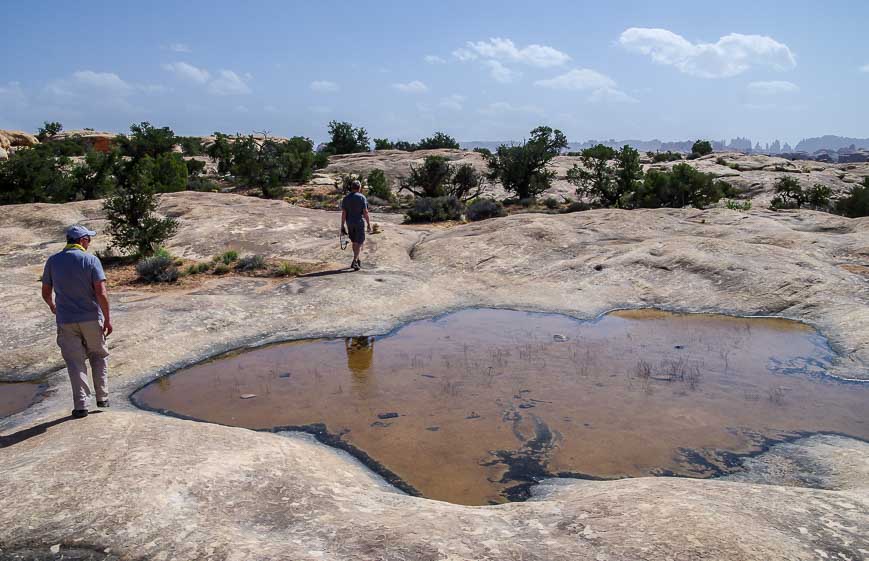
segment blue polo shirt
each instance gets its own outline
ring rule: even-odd
[[[54,287],[57,324],[63,324],[102,320],[103,316],[99,306],[93,284],[106,279],[100,260],[95,256],[78,249],[66,249],[50,257],[45,264],[42,280],[43,283]]]
[[[365,196],[358,192],[353,192],[344,197],[341,204],[341,208],[346,211],[346,222],[349,224],[356,224],[364,222],[364,211],[369,207]]]

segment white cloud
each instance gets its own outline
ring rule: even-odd
[[[73,72],[73,80],[76,85],[85,88],[91,88],[106,92],[124,95],[132,92],[134,88],[129,84],[120,78],[117,74],[105,72],[96,72],[88,70]]]
[[[674,66],[684,73],[705,78],[721,78],[734,76],[744,72],[753,66],[768,66],[780,71],[796,67],[796,60],[789,47],[767,36],[732,33],[722,37],[715,43],[692,43],[683,37],[668,30],[657,28],[629,28],[620,35],[619,42],[627,50],[644,54],[650,56],[654,62]]]
[[[554,78],[536,81],[534,85],[554,89],[581,90],[591,90],[605,88],[613,88],[617,84],[612,79],[594,70],[582,68],[583,69],[575,69]]]
[[[219,70],[219,77],[215,79],[208,84],[208,91],[213,94],[218,95],[241,95],[253,93],[245,81],[251,78],[251,74],[245,74],[243,78],[236,73],[230,70]]]
[[[190,47],[186,44],[182,43],[174,43],[167,46],[168,50],[179,53],[190,53],[191,51]]]
[[[234,108],[235,112],[244,113],[248,113],[249,111],[248,107],[247,107],[243,105],[239,105]]]
[[[407,93],[422,93],[427,92],[429,88],[422,82],[418,80],[416,80],[406,83],[398,83],[392,84],[392,87],[402,92]]]
[[[459,111],[463,109],[463,104],[466,98],[463,95],[454,94],[453,95],[440,99],[439,105],[441,108]]]
[[[445,64],[447,61],[443,58],[439,56],[435,55],[428,55],[424,57],[425,62],[431,64]]]
[[[492,78],[501,83],[510,83],[521,77],[521,73],[512,70],[496,60],[487,60],[482,62],[488,67]]]
[[[492,103],[485,107],[479,110],[480,113],[488,115],[495,115],[507,113],[525,113],[542,114],[543,112],[541,108],[531,105],[527,105],[517,106],[513,105],[508,102],[501,101]]]
[[[532,44],[520,49],[516,47],[512,40],[503,38],[492,38],[488,41],[466,42],[466,48],[453,52],[455,56],[461,60],[471,60],[479,56],[480,58],[521,63],[542,68],[562,65],[570,60],[569,55],[551,47],[542,45]]]
[[[869,73],[869,64],[866,64],[860,68],[860,71],[865,73]]]
[[[799,87],[794,83],[786,81],[756,81],[748,84],[747,89],[752,93],[764,95],[774,95],[790,93],[795,93],[799,91]]]
[[[609,77],[594,70],[582,68],[573,70],[550,79],[539,80],[534,83],[538,86],[553,89],[580,91],[591,91],[588,101],[597,102],[609,101],[616,102],[638,102],[635,98],[618,89],[615,81]]]
[[[211,77],[210,73],[205,69],[199,68],[185,62],[174,62],[174,63],[162,65],[162,68],[170,72],[181,78],[202,84],[206,83]]]
[[[310,83],[310,89],[316,92],[325,93],[333,93],[339,91],[340,88],[338,84],[334,82],[325,80],[318,80]]]

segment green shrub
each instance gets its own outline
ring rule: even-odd
[[[237,251],[233,250],[228,250],[221,254],[213,257],[213,261],[217,263],[222,263],[228,265],[238,260],[239,255]]]
[[[704,156],[712,153],[713,149],[711,143],[707,140],[697,140],[692,147],[692,154],[698,155],[694,157]]]
[[[491,218],[507,216],[502,204],[498,201],[488,198],[474,200],[467,208],[466,213],[468,220],[473,221],[478,221]]]
[[[206,154],[211,158],[218,162],[218,174],[223,175],[231,173],[232,163],[232,147],[229,142],[229,137],[221,132],[214,132],[215,142],[206,149]]]
[[[247,255],[239,259],[235,266],[236,270],[246,272],[263,269],[267,267],[265,257],[261,255]]]
[[[492,156],[492,152],[488,148],[482,147],[478,147],[473,149],[473,152],[479,153],[483,155],[484,157],[489,158]]]
[[[726,208],[732,210],[743,211],[747,211],[752,208],[752,204],[751,200],[739,201],[731,199],[727,199],[725,204]]]
[[[368,192],[369,196],[378,198],[388,202],[393,200],[394,196],[390,188],[389,187],[387,178],[383,170],[379,169],[374,169],[368,174],[367,178]]]
[[[39,127],[36,137],[40,142],[44,142],[50,137],[61,132],[63,128],[62,124],[58,122],[51,122],[45,121],[43,127]]]
[[[869,177],[865,177],[861,185],[852,186],[848,196],[839,200],[836,205],[836,210],[847,217],[856,218],[869,216]]]
[[[548,209],[552,210],[557,209],[560,205],[559,201],[554,197],[551,196],[544,199],[543,203]]]
[[[560,212],[565,213],[571,213],[585,211],[591,209],[591,206],[586,203],[578,201],[572,201]]]
[[[176,137],[176,141],[181,147],[182,151],[185,156],[200,156],[204,154],[201,137]]]
[[[689,205],[698,208],[704,208],[726,196],[732,196],[733,190],[727,182],[716,180],[713,175],[701,172],[687,164],[676,164],[671,171],[651,170],[647,173],[643,182],[637,185],[626,201],[625,208],[681,208]]]
[[[387,139],[389,138],[376,138],[373,139],[375,150],[389,150],[394,149],[394,144]]]
[[[118,136],[117,141],[122,155],[136,159],[148,156],[155,158],[163,154],[171,153],[173,147],[176,143],[176,138],[173,131],[168,127],[156,128],[147,122],[131,125],[129,136]]]
[[[230,272],[230,266],[224,263],[217,263],[213,269],[213,274],[217,275],[221,275],[226,274]]]
[[[113,248],[143,256],[148,256],[159,246],[174,235],[178,227],[177,221],[171,217],[161,218],[155,215],[158,202],[153,175],[153,162],[148,156],[139,161],[120,162],[115,170],[117,185],[112,195],[103,201],[103,209],[108,220],[107,231],[112,238],[111,244]]]
[[[456,139],[442,132],[435,132],[433,136],[421,139],[417,145],[417,149],[459,149],[460,146]]]
[[[199,176],[194,176],[192,177],[188,177],[187,190],[201,192],[218,192],[220,189],[219,185],[210,179]]]
[[[136,270],[139,278],[146,282],[175,282],[179,276],[179,272],[172,258],[165,255],[154,255],[154,256],[143,259],[137,263]]]
[[[677,152],[666,151],[668,152],[658,152],[651,155],[652,159],[654,163],[677,161],[682,160],[682,155]]]
[[[188,180],[188,168],[182,156],[176,153],[163,153],[153,159],[153,177],[155,189],[159,193],[165,193],[182,191],[187,188]],[[145,159],[150,159],[150,156],[144,156]]]
[[[20,149],[13,153],[7,161],[0,162],[0,204],[11,204],[45,202],[61,203],[72,200],[69,181],[63,169],[71,163],[68,158],[55,156],[48,144],[40,144],[30,148]]]
[[[582,166],[575,165],[566,173],[567,180],[577,187],[575,192],[582,197],[587,197],[599,200],[603,206],[617,206],[624,193],[616,189],[615,178],[615,168],[609,162],[616,158],[616,150],[602,144],[580,151]]]
[[[370,142],[365,128],[354,128],[350,122],[339,122],[334,120],[329,123],[328,127],[330,139],[324,150],[327,154],[332,155],[366,152],[370,149]]]
[[[77,200],[81,199],[88,200],[103,198],[115,188],[116,180],[114,174],[119,161],[119,153],[114,150],[108,153],[89,151],[86,155],[84,161],[70,170],[68,177],[70,189],[70,200]]]
[[[418,198],[430,198],[453,197],[460,201],[466,201],[479,197],[483,189],[483,179],[469,163],[457,167],[450,164],[446,158],[441,156],[427,156],[422,166],[411,166],[411,173],[409,177],[402,180],[399,192],[408,191]]]
[[[413,208],[410,209],[405,216],[407,222],[412,223],[421,223],[454,220],[460,220],[464,209],[463,205],[457,198],[450,196],[442,196],[440,197],[419,197],[415,198]]]
[[[832,192],[829,187],[820,184],[816,184],[808,189],[804,189],[797,179],[789,176],[778,178],[774,186],[776,196],[771,200],[770,208],[776,209],[789,208],[794,208],[799,209],[806,205],[816,209],[826,209],[829,205]]]
[[[192,159],[188,159],[184,161],[187,168],[188,177],[197,176],[201,174],[204,170],[206,166],[206,162],[200,160]]]
[[[312,141],[303,137],[295,137],[281,142],[269,139],[261,141],[251,136],[243,137],[239,136],[230,148],[230,169],[232,174],[241,181],[261,189],[265,198],[280,198],[284,193],[283,184],[290,182],[303,182],[310,179],[313,172],[315,160]]]
[[[531,138],[527,141],[515,146],[500,145],[495,153],[486,160],[489,168],[488,179],[500,182],[505,190],[516,195],[520,199],[533,198],[548,189],[556,175],[554,171],[546,169],[546,164],[567,146],[567,140],[562,131],[543,126],[531,130]]]
[[[273,271],[273,275],[282,277],[297,276],[301,275],[304,271],[302,267],[296,264],[290,262],[284,261],[279,264]]]
[[[212,263],[206,262],[200,262],[193,264],[189,265],[186,269],[186,274],[191,275],[195,274],[199,274],[207,272],[212,268]]]

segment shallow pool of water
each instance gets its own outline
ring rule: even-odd
[[[830,431],[869,439],[869,387],[831,380],[823,374],[833,357],[824,339],[805,324],[779,319],[677,314],[651,310],[614,312],[590,323],[559,315],[475,308],[409,324],[389,336],[291,342],[224,356],[166,376],[138,391],[132,398],[141,406],[202,420],[257,429],[306,426],[335,443],[346,444],[426,497],[465,504],[484,504],[524,498],[532,482],[551,474],[603,478],[671,474],[708,478],[738,468],[738,455],[756,452],[773,441],[808,432]]]
[[[0,418],[14,414],[24,410],[34,402],[41,391],[42,387],[39,383],[21,382],[0,382]]]

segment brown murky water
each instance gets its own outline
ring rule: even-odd
[[[387,337],[293,342],[223,357],[165,377],[134,394],[136,404],[199,419],[255,429],[322,424],[333,439],[352,445],[427,497],[465,504],[484,504],[522,498],[536,479],[555,474],[606,478],[662,474],[708,477],[735,469],[739,454],[755,452],[771,441],[807,431],[834,431],[869,439],[869,386],[836,381],[822,375],[832,356],[824,340],[809,327],[788,320],[676,314],[650,310],[614,312],[594,322],[579,322],[565,316],[476,308],[412,324]]]
[[[24,382],[18,383],[12,383],[0,382],[0,418],[17,413],[25,409],[34,402],[41,388],[40,384]]]

